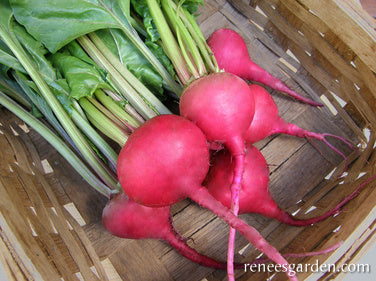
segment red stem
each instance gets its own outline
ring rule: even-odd
[[[242,180],[242,176],[244,171],[244,163],[245,153],[240,155],[236,155],[234,158],[235,163],[234,168],[234,174],[233,181],[231,187],[231,210],[235,216],[238,216],[239,210],[239,195],[241,187]],[[230,226],[229,235],[228,245],[227,262],[227,273],[229,281],[235,281],[234,272],[234,264],[235,242],[235,238],[236,230]]]
[[[355,150],[355,147],[348,141],[344,138],[339,136],[327,133],[320,134],[320,133],[311,132],[301,128],[294,124],[290,123],[287,124],[287,129],[286,127],[281,130],[280,133],[283,133],[303,138],[303,137],[312,138],[322,141],[330,148],[342,157],[345,161],[345,166],[343,172],[339,175],[341,176],[347,169],[349,164],[348,162],[348,158],[340,151],[330,143],[328,141],[325,137],[332,137],[337,139],[341,141],[351,148],[351,149]]]
[[[310,252],[300,253],[292,253],[284,254],[283,256],[286,258],[290,257],[297,258],[301,258],[319,255],[322,255],[327,254],[339,248],[343,243],[343,241],[340,241],[334,245],[322,250]],[[271,259],[265,258],[261,259],[258,259],[251,263],[251,265],[254,264],[263,264],[271,261],[269,260]]]
[[[164,239],[166,241],[175,249],[182,255],[193,262],[197,263],[197,264],[212,268],[219,269],[225,269],[225,263],[220,262],[203,255],[200,254],[192,248],[187,245],[186,242],[181,239],[171,231],[166,233]]]
[[[297,100],[315,106],[322,107],[324,104],[316,102],[301,95],[292,90],[284,83],[279,79],[272,75],[268,72],[259,66],[251,60],[248,64],[250,70],[246,73],[249,73],[248,77],[245,77],[246,79],[261,83],[276,90],[286,93]]]
[[[287,213],[282,217],[278,219],[282,222],[290,225],[297,226],[307,226],[316,223],[325,219],[332,215],[337,214],[344,205],[356,197],[360,189],[361,189],[370,182],[374,179],[376,178],[376,175],[374,175],[368,179],[362,184],[357,187],[351,194],[344,199],[336,206],[333,209],[322,215],[311,219],[303,220],[297,220]]]
[[[213,197],[210,194],[205,187],[201,186],[200,187],[188,190],[187,189],[187,194],[192,200],[196,202],[203,207],[211,211],[229,224],[229,226],[234,228],[238,231],[251,243],[259,250],[266,254],[269,258],[278,264],[287,269],[286,273],[290,280],[294,281],[298,281],[294,272],[290,267],[289,264],[283,256],[273,246],[268,243],[256,229],[250,226],[236,216]]]

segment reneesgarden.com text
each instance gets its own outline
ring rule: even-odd
[[[370,273],[371,269],[369,264],[345,264],[338,266],[335,264],[320,264],[317,260],[316,263],[282,265],[278,264],[244,264],[244,272],[265,272],[272,273],[285,272],[283,273],[290,272],[287,274],[309,272],[315,273],[334,272],[355,273],[353,272],[362,273]]]

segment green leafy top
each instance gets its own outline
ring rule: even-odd
[[[110,12],[103,7],[99,1],[93,0],[72,0],[56,1],[52,4],[50,0],[10,0],[11,5],[17,21],[26,27],[27,31],[37,39],[42,42],[51,53],[54,53],[71,41],[80,36],[99,29],[111,27],[120,28],[120,23]]]
[[[128,20],[130,13],[129,1],[105,0],[67,0],[61,1],[39,0],[9,0],[17,21],[26,27],[27,31],[36,39],[44,44],[51,53],[55,53],[70,42],[79,37],[101,29],[115,28],[121,30],[127,37],[150,63],[165,82],[174,92],[178,92],[182,89],[176,82],[174,78],[147,47],[136,31],[131,25]]]
[[[148,34],[150,41],[154,42],[158,41],[160,38],[158,31],[153,22],[153,19],[149,10],[146,0],[130,0],[133,8],[136,12],[143,20],[144,26]],[[199,5],[203,5],[203,0],[175,0],[173,1],[185,8],[190,14],[194,14],[197,12]],[[158,4],[161,0],[157,0]]]
[[[52,56],[52,60],[57,67],[61,72],[67,81],[69,86],[71,90],[70,97],[78,100],[83,97],[92,97],[94,93],[97,89],[111,89],[111,87],[103,80],[101,75],[92,65],[85,62],[73,56],[66,52],[57,52]]]

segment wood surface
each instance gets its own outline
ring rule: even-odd
[[[209,0],[200,9],[198,21],[206,38],[217,28],[231,28],[239,32],[245,40],[253,60],[301,94],[318,101],[325,101],[326,107],[318,109],[295,101],[284,94],[269,89],[283,118],[308,130],[335,134],[346,138],[359,145],[359,151],[353,151],[342,143],[331,139],[332,143],[349,157],[350,165],[345,177],[337,178],[344,165],[343,159],[320,142],[288,136],[271,136],[257,144],[270,166],[270,192],[279,205],[299,218],[307,218],[321,214],[333,207],[375,172],[376,154],[374,150],[376,118],[375,36],[369,16],[349,1],[303,0],[263,0],[257,1],[241,0],[235,1]],[[163,241],[149,240],[128,240],[117,238],[106,232],[101,222],[101,212],[106,202],[105,198],[90,188],[59,154],[34,131],[23,130],[22,122],[2,108],[0,114],[0,256],[10,280],[102,280],[175,281],[226,280],[226,272],[200,266],[184,258]],[[354,200],[347,204],[343,212],[316,225],[302,228],[284,225],[274,220],[251,214],[240,217],[256,228],[269,242],[283,253],[319,250],[344,240],[343,246],[332,254],[302,259],[288,259],[294,263],[344,263],[357,260],[375,241],[376,195],[375,181],[365,187]],[[172,207],[173,223],[189,244],[199,252],[222,261],[226,260],[228,226],[211,213],[187,199]],[[261,254],[242,237],[237,234],[235,259],[239,262],[250,262]],[[237,280],[265,280],[272,275],[264,272],[252,273],[236,270]],[[305,272],[297,274],[300,280],[315,280],[336,277],[340,273],[324,273],[320,276]],[[272,280],[286,280],[286,275],[278,272]],[[365,129],[371,132],[367,138],[364,134]]]

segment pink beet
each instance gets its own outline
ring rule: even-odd
[[[149,207],[138,204],[128,198],[125,193],[119,193],[109,200],[102,212],[102,219],[104,227],[112,234],[118,237],[130,239],[153,239],[164,240],[172,246],[181,254],[192,261],[201,265],[218,269],[225,269],[226,265],[208,257],[200,254],[196,251],[187,245],[185,240],[175,229],[172,224],[172,220],[169,206],[157,208]],[[242,265],[238,265],[240,268]]]
[[[231,187],[232,195],[232,201],[231,210],[236,216],[238,212],[238,202],[239,192],[244,163],[244,142],[243,135],[251,123],[254,113],[254,100],[245,81],[233,74],[227,73],[216,73],[204,77],[194,81],[184,90],[180,100],[180,114],[195,123],[204,133],[208,141],[222,144],[229,149],[234,158],[235,164],[233,183]],[[228,271],[230,276],[233,276],[233,270],[231,267],[233,261],[235,230],[230,228],[229,241],[228,262],[229,266]]]
[[[315,106],[324,106],[320,103],[316,102],[304,97],[292,90],[280,80],[269,73],[253,62],[250,57],[247,47],[242,37],[236,32],[230,29],[217,29],[210,37],[207,42],[215,57],[220,68],[225,70],[227,72],[232,73],[244,79],[261,83],[273,89],[283,92],[300,101]]]
[[[103,210],[102,215],[102,221],[106,230],[117,237],[129,239],[156,239],[165,241],[175,248],[182,255],[192,261],[201,265],[217,269],[226,269],[226,264],[200,254],[186,244],[186,239],[177,232],[173,225],[169,207],[154,208],[141,205],[136,203],[128,198],[125,193],[120,193],[112,196]],[[286,254],[283,256],[294,257],[301,257],[324,254],[335,249],[339,245],[334,245],[329,248],[315,252],[290,254]],[[251,264],[234,264],[235,269],[242,269]],[[252,263],[259,263],[266,262],[269,260],[257,260]]]
[[[257,213],[272,218],[276,219],[286,224],[297,226],[307,226],[321,221],[339,212],[341,207],[354,197],[355,193],[346,198],[333,209],[320,216],[308,219],[296,219],[288,213],[280,209],[272,197],[269,191],[269,169],[266,161],[261,152],[254,146],[248,143],[245,161],[245,166],[242,185],[240,193],[239,206],[239,214],[250,213]],[[208,189],[211,195],[228,208],[231,204],[231,197],[230,186],[232,181],[234,165],[231,159],[231,154],[224,150],[217,153],[213,161],[212,166],[208,174],[204,184]]]
[[[212,196],[202,184],[209,169],[209,152],[205,135],[194,123],[182,117],[174,115],[160,115],[147,121],[134,131],[119,154],[117,168],[119,181],[126,194],[134,201],[142,205],[157,207],[169,206],[188,197],[203,207],[209,209],[242,234],[251,243],[275,262],[288,269],[287,274],[291,280],[297,280],[295,274],[290,268],[288,263],[282,255],[262,237],[258,231],[237,217]]]
[[[347,157],[325,139],[328,137],[332,137],[340,140],[354,150],[353,146],[343,138],[335,135],[326,133],[320,134],[321,133],[310,132],[284,120],[279,115],[278,108],[270,94],[262,87],[258,85],[250,84],[249,87],[255,102],[255,114],[250,126],[244,135],[245,142],[253,144],[271,135],[279,133],[291,135],[303,138],[313,138],[322,141],[345,159],[346,163],[344,170],[347,170]]]

